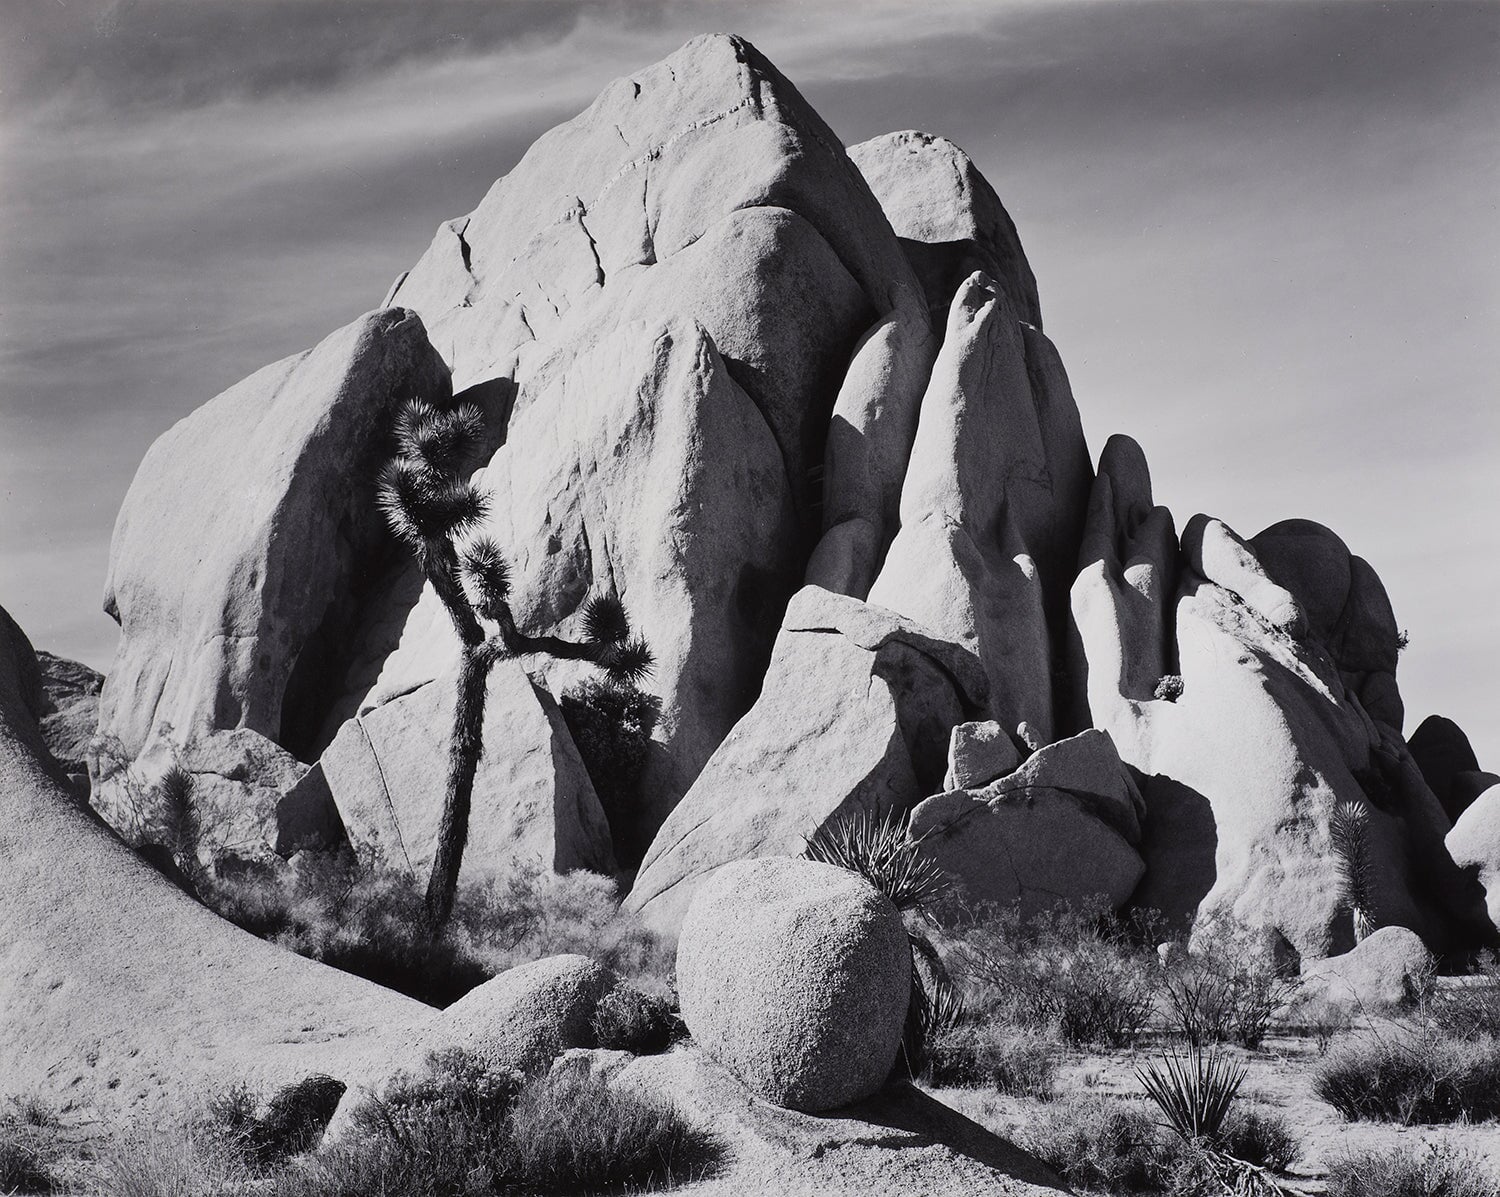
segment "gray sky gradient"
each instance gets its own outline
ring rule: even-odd
[[[468,211],[539,133],[583,107],[610,79],[655,61],[699,31],[734,30],[757,42],[849,143],[898,127],[942,132],[969,150],[1011,209],[1039,281],[1046,325],[1066,361],[1094,452],[1116,430],[1138,438],[1179,524],[1202,509],[1246,534],[1293,515],[1327,523],[1380,572],[1411,641],[1400,670],[1411,726],[1435,709],[1460,721],[1491,768],[1500,768],[1500,413],[1500,7],[1489,3],[1081,2],[520,3],[245,0],[0,0],[0,600],[39,645],[107,667],[115,628],[98,610],[113,517],[146,446],[171,423],[252,370],[305,347],[379,302],[392,278],[421,255],[439,221]]]

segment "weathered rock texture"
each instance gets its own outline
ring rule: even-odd
[[[513,607],[525,631],[571,635],[590,594],[618,595],[655,650],[662,711],[636,800],[640,841],[656,833],[628,900],[659,928],[675,929],[697,885],[730,861],[794,851],[824,822],[856,812],[921,816],[965,887],[1033,909],[1100,891],[1109,902],[1158,906],[1183,928],[1228,921],[1317,959],[1354,945],[1327,824],[1339,802],[1369,810],[1379,922],[1411,928],[1435,951],[1474,946],[1492,935],[1477,858],[1456,864],[1446,838],[1492,781],[1441,728],[1405,745],[1397,668],[1400,628],[1375,571],[1326,527],[1287,520],[1248,538],[1204,515],[1180,525],[1154,500],[1145,456],[1129,437],[1111,436],[1095,464],[1014,223],[973,162],[950,141],[914,131],[881,136],[848,151],[787,80],[742,38],[711,35],[608,87],[587,111],[543,136],[469,215],[447,222],[377,313],[231,390],[163,436],[144,462],[117,525],[108,595],[124,634],[99,710],[105,747],[149,772],[202,741],[203,777],[228,821],[285,852],[301,838],[382,840],[390,857],[420,870],[442,795],[435,773],[449,735],[441,694],[457,645],[441,606],[380,526],[368,496],[394,403],[412,393],[443,403],[453,389],[487,413],[490,437],[475,479],[492,501],[485,525],[513,562]],[[476,799],[473,867],[536,854],[558,867],[611,865],[597,810],[551,707],[518,670],[557,697],[585,667],[523,659],[502,685]],[[323,762],[273,804],[287,777],[321,755]]]
[[[613,857],[606,818],[554,701],[513,661],[502,661],[490,674],[483,730],[484,751],[478,767],[461,878],[472,879],[504,870],[509,861],[536,860],[560,872],[583,868],[613,872]],[[447,738],[434,736],[433,729],[452,727],[457,670],[344,724],[315,766],[337,809],[349,841],[357,848],[368,845],[387,863],[426,880],[435,853],[443,782],[447,767]]]
[[[297,956],[229,925],[184,895],[132,852],[65,791],[63,774],[47,753],[36,721],[45,706],[36,659],[20,630],[0,611],[0,884],[0,1068],[8,1089],[58,1101],[79,1112],[179,1102],[193,1087],[235,1081],[274,1083],[346,1068],[377,1033],[400,1034],[424,1018],[427,1007],[369,983]]]
[[[39,724],[46,747],[73,778],[82,775],[85,796],[87,792],[87,763],[89,744],[97,730],[99,697],[104,677],[89,666],[39,650],[36,655],[42,674],[43,706]]]
[[[861,877],[831,865],[785,857],[767,857],[728,864],[699,889],[683,924],[678,948],[677,977],[682,1017],[696,1044],[735,1073],[754,1093],[778,1106],[810,1112],[832,1109],[872,1095],[890,1074],[904,1025],[910,988],[911,952],[901,915],[889,900]]]

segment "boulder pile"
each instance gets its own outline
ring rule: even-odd
[[[557,705],[587,666],[523,657],[494,675],[464,875],[479,876],[519,857],[605,871],[640,854],[611,840],[612,826],[649,845],[627,902],[666,932],[738,861],[793,852],[826,821],[859,810],[908,818],[971,900],[1013,903],[1029,914],[1061,901],[1156,907],[1182,929],[1227,921],[1269,936],[1305,960],[1349,952],[1355,932],[1329,822],[1341,804],[1363,811],[1381,922],[1410,929],[1435,953],[1494,942],[1500,910],[1492,786],[1453,725],[1429,719],[1407,744],[1397,670],[1400,628],[1375,570],[1325,527],[1299,519],[1244,537],[1204,514],[1179,522],[1154,500],[1145,454],[1123,434],[1092,453],[1015,224],[971,159],[946,139],[908,130],[847,148],[777,68],[742,38],[711,35],[608,87],[585,112],[541,137],[471,214],[446,222],[376,311],[216,397],[163,435],[143,461],[116,525],[105,601],[123,633],[99,702],[92,803],[108,820],[121,820],[120,761],[147,779],[177,760],[195,774],[234,851],[272,861],[310,835],[362,847],[419,873],[431,858],[457,643],[437,597],[383,526],[372,495],[395,410],[408,397],[476,404],[488,437],[474,478],[491,501],[481,528],[510,558],[515,618],[527,633],[574,636],[590,594],[616,595],[654,648],[661,712],[629,810],[606,813]]]

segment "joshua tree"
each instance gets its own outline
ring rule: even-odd
[[[395,423],[396,454],[378,477],[377,500],[392,531],[412,552],[452,621],[461,645],[460,669],[443,810],[426,902],[434,933],[441,931],[451,914],[467,834],[474,779],[481,754],[484,710],[490,669],[502,658],[531,652],[594,663],[616,681],[636,683],[650,673],[654,659],[643,638],[632,637],[626,613],[617,597],[601,595],[590,599],[582,615],[583,640],[575,642],[552,636],[529,636],[518,630],[509,605],[509,569],[501,550],[490,539],[473,535],[487,514],[489,497],[464,478],[484,432],[482,414],[471,404],[443,410],[417,399],[405,404]]]

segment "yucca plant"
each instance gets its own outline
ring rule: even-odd
[[[904,913],[926,908],[946,896],[951,887],[945,871],[909,835],[903,820],[893,812],[883,819],[862,808],[848,814],[835,815],[805,839],[804,857],[859,873]]]
[[[952,886],[943,868],[922,850],[920,841],[911,839],[903,818],[892,812],[882,819],[867,809],[838,813],[805,839],[804,857],[858,873],[888,898],[901,913],[922,911],[948,896]],[[926,1065],[927,1045],[933,1035],[962,1018],[962,1001],[937,971],[930,996],[917,961],[919,955],[933,963],[938,955],[922,934],[908,928],[908,940],[913,955],[908,1010],[898,1062],[914,1080]]]
[[[1340,801],[1330,816],[1329,833],[1345,898],[1351,909],[1356,943],[1360,942],[1378,927],[1375,902],[1375,881],[1370,846],[1369,811],[1364,805],[1350,801]]]
[[[1221,1051],[1190,1046],[1186,1052],[1167,1051],[1161,1058],[1135,1067],[1136,1076],[1163,1115],[1169,1128],[1186,1140],[1211,1139],[1219,1135],[1232,1104],[1246,1076],[1246,1070]]]
[[[467,836],[474,779],[482,752],[483,719],[489,673],[499,659],[527,653],[544,653],[558,658],[589,661],[619,683],[637,684],[649,674],[655,660],[645,641],[632,633],[624,607],[613,594],[590,598],[581,617],[582,640],[571,641],[555,636],[530,636],[518,629],[509,604],[510,580],[508,561],[493,540],[475,535],[488,512],[489,497],[465,477],[483,437],[483,414],[472,404],[443,409],[414,399],[404,405],[395,422],[396,454],[378,476],[377,499],[391,532],[411,550],[449,616],[460,641],[460,669],[443,809],[426,903],[434,934],[440,933],[450,917]]]

